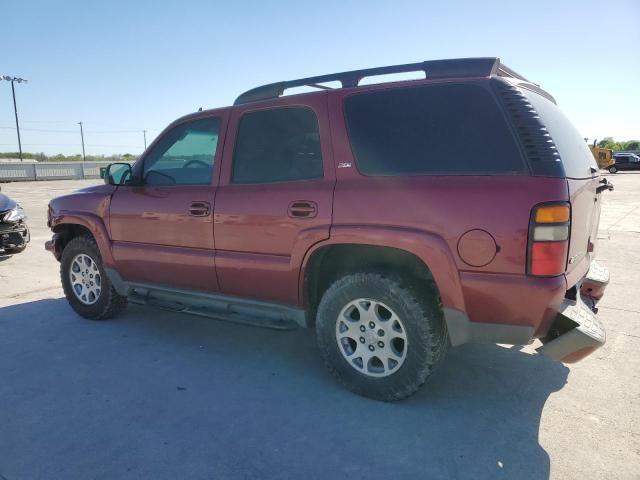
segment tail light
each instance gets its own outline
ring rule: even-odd
[[[532,211],[531,219],[529,227],[528,257],[527,274],[535,276],[556,276],[565,272],[567,260],[570,226],[570,207],[568,203],[549,203],[536,206]]]

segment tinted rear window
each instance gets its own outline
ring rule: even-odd
[[[287,107],[243,113],[239,124],[233,162],[232,183],[244,184],[268,183],[314,179],[323,177],[323,166],[317,117],[312,109],[305,107]]]
[[[517,174],[525,172],[525,166],[515,141],[498,106],[489,91],[478,85],[442,85],[392,89],[370,93],[356,94],[345,99],[345,113],[350,142],[360,171],[367,175],[394,175],[465,174],[474,175]]]
[[[561,158],[566,177],[573,178],[587,178],[593,176],[592,168],[598,169],[595,159],[583,137],[554,103],[537,94],[522,88],[523,93],[534,108],[551,136]]]

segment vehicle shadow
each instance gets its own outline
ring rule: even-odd
[[[561,364],[511,348],[494,345],[470,345],[450,351],[446,361],[418,394],[403,402],[382,403],[355,396],[337,385],[322,366],[313,331],[300,330],[280,332],[132,306],[116,321],[87,322],[71,311],[64,299],[49,299],[0,308],[0,379],[0,425],[4,425],[0,441],[1,474],[9,478],[40,478],[53,469],[68,478],[200,478],[206,474],[213,478],[331,478],[339,475],[354,478],[475,478],[514,478],[547,479],[550,472],[550,458],[538,441],[541,415],[548,396],[565,385],[569,370]]]

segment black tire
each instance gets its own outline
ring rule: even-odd
[[[322,297],[318,310],[316,325],[318,344],[327,367],[339,382],[354,393],[377,400],[392,401],[407,398],[418,390],[444,357],[448,344],[448,335],[439,298],[434,289],[416,285],[410,281],[400,277],[374,273],[355,273],[341,278],[328,288]],[[384,303],[402,319],[407,338],[406,357],[396,371],[385,377],[373,377],[359,371],[350,364],[343,354],[336,338],[336,326],[338,318],[344,307],[353,301],[362,298],[369,299]]]
[[[86,235],[73,238],[65,247],[62,253],[60,268],[61,279],[65,295],[72,309],[82,317],[93,320],[106,320],[114,317],[124,310],[127,304],[127,298],[118,294],[105,273],[99,249],[93,237]],[[73,290],[69,276],[69,269],[74,258],[80,254],[85,254],[95,261],[100,273],[102,288],[97,300],[91,305],[84,304],[79,300]]]
[[[617,167],[613,166],[610,166],[608,169],[610,173],[614,174],[617,173],[618,170]]]

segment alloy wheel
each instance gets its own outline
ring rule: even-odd
[[[406,330],[401,320],[393,310],[383,303],[375,300],[360,298],[350,302],[341,310],[336,323],[336,338],[340,351],[351,367],[363,374],[374,377],[385,377],[394,373],[401,367],[407,356],[408,342]]]
[[[89,255],[83,254],[78,254],[72,259],[69,271],[69,277],[73,292],[78,300],[86,305],[92,305],[98,301],[102,288],[101,275],[97,264]]]

